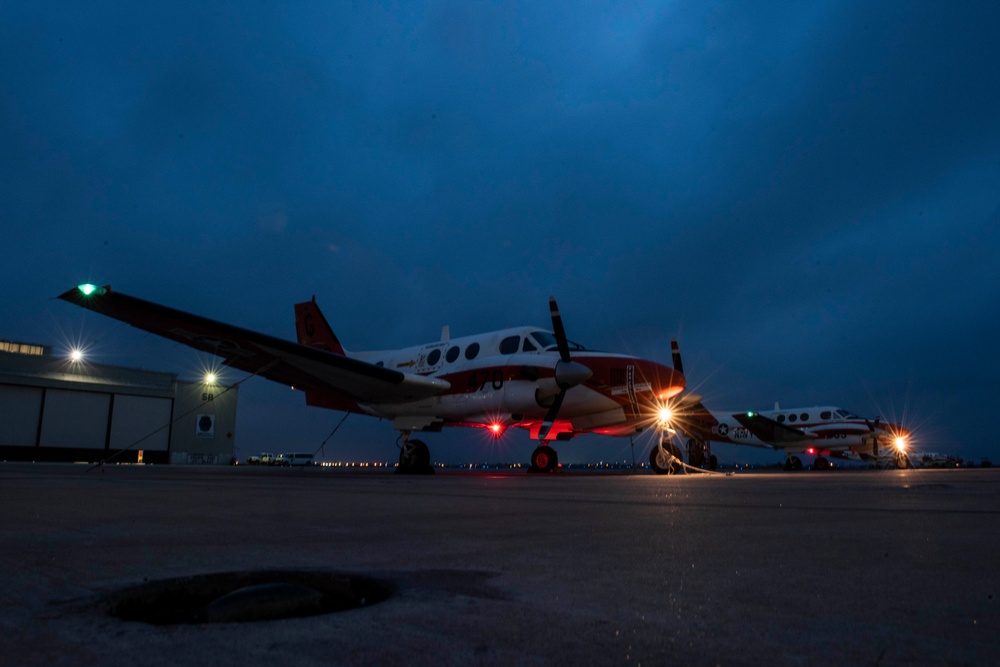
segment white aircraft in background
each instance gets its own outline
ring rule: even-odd
[[[702,465],[710,441],[778,450],[787,454],[785,470],[801,470],[804,466],[800,454],[815,455],[814,469],[822,470],[830,467],[830,458],[870,462],[891,462],[902,469],[912,466],[906,452],[910,431],[898,424],[882,423],[880,416],[871,421],[836,406],[816,406],[804,408],[782,409],[777,403],[772,411],[714,411],[705,407],[697,395],[687,395],[679,398],[672,405],[673,416],[671,426],[687,438],[689,459],[693,465]],[[683,368],[676,342],[673,340],[673,367],[683,373]],[[672,454],[679,457],[677,447]]]
[[[368,352],[347,352],[328,324],[314,299],[294,305],[297,342],[292,342],[149,302],[88,283],[67,291],[58,298],[222,358],[224,364],[303,391],[307,405],[389,419],[403,437],[398,472],[430,472],[430,452],[423,442],[409,437],[413,431],[440,431],[444,426],[486,429],[499,438],[508,427],[524,428],[540,443],[531,456],[532,471],[552,472],[558,465],[557,454],[550,444],[587,433],[627,437],[651,427],[662,429],[667,401],[681,392],[686,384],[681,372],[653,361],[621,354],[590,351],[568,340],[555,299],[549,298],[552,331],[526,326],[451,339],[446,326],[439,341],[395,350]]]

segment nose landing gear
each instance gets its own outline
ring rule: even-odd
[[[683,464],[679,448],[671,441],[665,439],[658,445],[653,447],[650,453],[650,466],[652,470],[658,474],[677,474],[683,470]]]

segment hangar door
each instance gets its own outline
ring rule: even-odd
[[[149,451],[167,451],[169,443],[172,399],[123,395],[115,395],[113,407],[110,446],[112,450],[131,448]]]
[[[21,446],[30,447],[35,445],[37,434],[39,417],[41,413],[42,397],[42,388],[10,385],[0,385],[0,446]]]
[[[91,449],[96,448],[105,449],[111,396],[109,393],[87,392],[49,388],[46,392],[39,444],[43,447],[58,447]]]

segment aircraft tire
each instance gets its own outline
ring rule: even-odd
[[[803,469],[803,465],[801,459],[795,456],[791,456],[786,459],[785,466],[785,471],[799,471]]]
[[[678,461],[680,458],[680,450],[672,443],[664,443],[665,454],[671,454],[676,459],[670,459],[666,456],[661,456],[660,448],[655,445],[650,452],[650,466],[653,471],[658,474],[675,474],[681,472],[682,466]]]
[[[693,439],[687,441],[688,460],[690,465],[696,467],[703,467],[705,462],[704,459],[704,447],[701,442]]]
[[[831,466],[829,461],[821,456],[816,458],[813,467],[814,470],[828,470]]]
[[[410,440],[400,451],[399,465],[396,472],[402,474],[425,474],[434,473],[433,469],[430,465],[430,458],[429,449],[423,441],[419,440]]]
[[[531,465],[528,472],[547,473],[552,473],[558,468],[558,456],[555,450],[547,445],[543,445],[536,448],[531,455]]]

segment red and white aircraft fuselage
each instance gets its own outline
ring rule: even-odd
[[[567,340],[555,299],[549,299],[553,331],[532,327],[519,327],[452,339],[445,328],[440,341],[401,349],[372,352],[347,352],[336,337],[314,300],[295,304],[297,342],[288,341],[163,306],[93,285],[81,285],[62,294],[59,298],[222,358],[225,364],[301,390],[310,405],[390,419],[404,437],[399,469],[414,472],[426,469],[430,460],[426,444],[408,437],[412,431],[436,431],[446,426],[490,428],[498,436],[508,427],[524,428],[541,444],[532,455],[532,468],[549,472],[557,466],[557,454],[547,443],[587,433],[623,436],[660,424],[667,401],[681,392],[686,384],[680,370],[629,355],[590,351]]]

